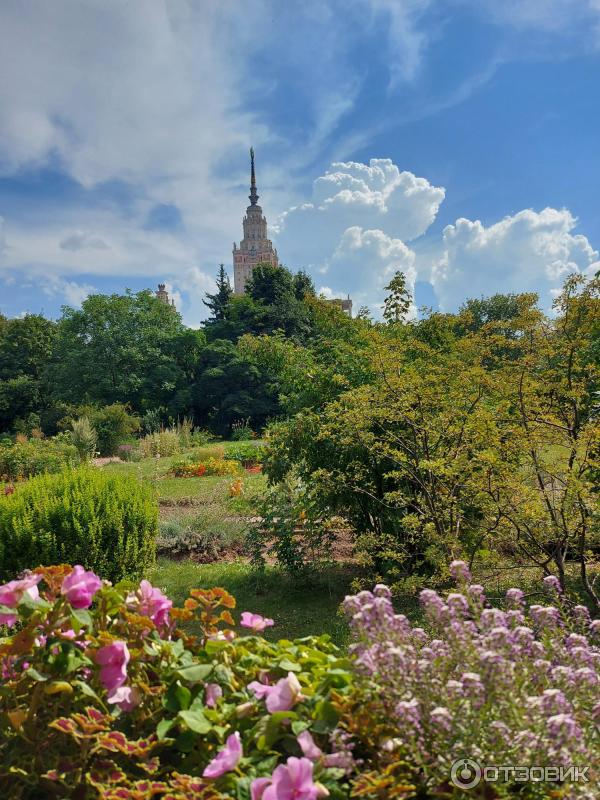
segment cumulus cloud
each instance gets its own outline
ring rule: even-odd
[[[396,270],[403,270],[412,289],[416,275],[414,252],[405,244],[423,235],[434,220],[445,195],[445,190],[410,172],[401,170],[389,159],[373,159],[367,164],[356,162],[337,162],[314,181],[310,201],[290,208],[274,224],[274,236],[280,255],[285,262],[308,269],[313,275],[327,281],[326,290],[336,296],[352,295],[356,305],[368,305],[374,313],[383,299],[383,288]]]
[[[365,230],[355,225],[345,231],[331,259],[328,271],[328,278],[337,289],[336,297],[343,296],[349,283],[353,284],[352,292],[354,304],[357,308],[363,305],[368,306],[373,314],[379,315],[385,287],[397,270],[403,272],[406,278],[407,287],[414,295],[414,286],[416,277],[415,260],[415,253],[400,240],[389,236],[380,230]],[[353,280],[348,280],[351,275],[355,276]]]
[[[560,286],[566,275],[573,272],[592,273],[600,268],[597,252],[584,235],[572,233],[578,221],[567,209],[546,208],[539,212],[527,208],[486,228],[479,220],[473,221],[462,218],[445,228],[443,234],[443,254],[432,269],[431,279],[442,308],[453,311],[467,297],[487,296],[499,292],[537,291],[546,306],[553,291]]]

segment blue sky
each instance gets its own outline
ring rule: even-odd
[[[546,308],[567,273],[597,271],[600,245],[600,0],[309,0],[301,4],[251,0],[130,0],[36,1],[4,0],[0,14],[0,312],[9,315],[40,311],[57,317],[63,304],[78,305],[88,293],[137,290],[166,280],[187,323],[196,326],[205,313],[201,296],[211,287],[218,262],[230,265],[232,242],[239,239],[248,190],[248,147],[255,145],[261,202],[282,261],[292,268],[307,268],[325,295],[347,294],[377,313],[389,275],[401,268],[415,287],[417,303],[454,311],[466,297],[505,291],[537,291]]]

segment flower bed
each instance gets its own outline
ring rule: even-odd
[[[231,476],[239,474],[240,468],[236,461],[231,461],[220,458],[210,457],[199,463],[181,462],[176,462],[173,466],[171,472],[175,477]]]
[[[0,783],[7,797],[107,798],[111,800],[219,800],[280,800],[423,798],[594,798],[600,760],[599,723],[600,620],[591,620],[586,607],[569,605],[551,576],[544,581],[551,604],[526,607],[520,590],[509,589],[503,609],[488,606],[481,586],[472,584],[463,562],[451,565],[461,589],[444,597],[428,589],[421,594],[426,627],[414,626],[394,609],[386,586],[345,599],[352,635],[349,659],[325,637],[271,643],[259,635],[275,621],[245,611],[239,620],[242,636],[234,630],[234,599],[223,589],[194,589],[180,609],[147,581],[112,586],[78,565],[40,568],[0,587],[0,625],[9,626],[8,636],[0,640]],[[467,758],[481,765],[579,767],[585,779],[577,781],[552,778],[526,783],[510,776],[492,784],[481,782],[468,791],[450,780],[452,765]]]

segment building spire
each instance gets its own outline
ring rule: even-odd
[[[257,193],[256,184],[255,172],[254,157],[254,152],[253,147],[250,148],[251,168],[251,179],[250,192],[249,199],[252,206],[256,205],[259,197]]]

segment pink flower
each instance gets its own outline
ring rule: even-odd
[[[76,565],[73,570],[63,581],[61,588],[61,594],[65,596],[67,600],[74,609],[85,609],[90,607],[94,594],[102,587],[102,582],[99,577],[90,571],[85,571],[82,566]]]
[[[137,689],[127,686],[120,686],[107,696],[108,703],[116,704],[124,711],[130,711],[140,703],[140,694]]]
[[[267,710],[271,713],[282,711],[289,710],[299,701],[304,698],[301,692],[301,686],[297,678],[293,672],[289,672],[287,677],[279,680],[275,685],[271,686],[254,681],[247,686],[259,699],[266,698],[266,704]]]
[[[297,741],[300,746],[304,756],[312,761],[318,760],[323,754],[321,749],[316,744],[312,736],[307,729],[297,736]]]
[[[251,800],[261,800],[266,789],[271,783],[271,778],[257,778],[252,781],[251,786]]]
[[[243,627],[249,628],[258,633],[264,631],[266,627],[274,626],[274,620],[269,618],[265,618],[258,614],[246,611],[242,613],[240,624]]]
[[[315,800],[328,794],[324,788],[314,783],[313,778],[313,764],[308,758],[289,757],[286,765],[279,765],[273,772],[270,785],[263,790],[257,796],[263,800]],[[257,787],[260,791],[263,787]]]
[[[127,673],[126,668],[130,658],[130,654],[124,641],[117,640],[106,646],[99,649],[96,654],[96,662],[101,665],[100,674],[100,679],[111,696],[116,689],[124,684],[127,678]]]
[[[15,580],[0,586],[0,604],[12,609],[17,607],[25,594],[36,600],[39,596],[37,585],[43,578],[39,575],[33,574],[19,580]],[[18,614],[0,614],[0,625],[6,625],[10,627],[15,624],[18,618]]]
[[[158,628],[169,624],[169,612],[172,607],[172,601],[163,594],[158,588],[154,587],[146,580],[142,580],[138,590],[134,596],[134,601],[140,614],[150,618]]]
[[[205,705],[208,707],[213,708],[217,706],[217,701],[223,694],[222,688],[217,684],[212,683],[208,683],[205,687]]]
[[[203,773],[203,777],[213,778],[217,778],[234,769],[242,758],[243,752],[240,736],[237,731],[227,738],[225,746],[217,755],[206,767]]]

